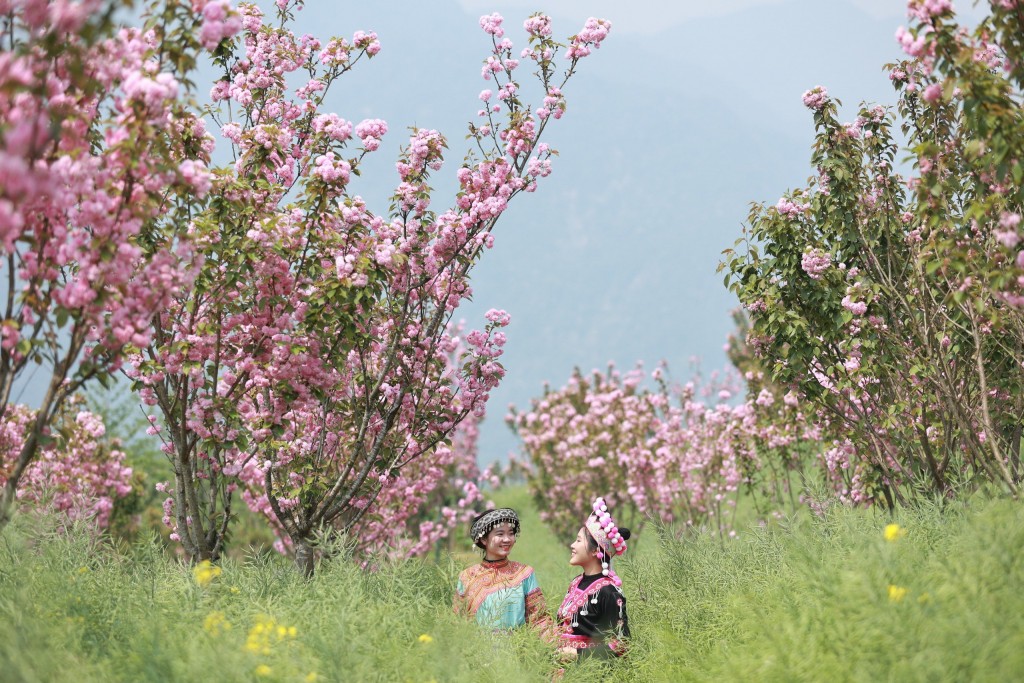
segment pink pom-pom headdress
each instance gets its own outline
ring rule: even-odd
[[[602,497],[598,497],[593,504],[593,512],[583,524],[599,546],[598,555],[602,560],[602,573],[612,578],[616,585],[621,585],[621,581],[609,567],[609,561],[611,557],[623,554],[627,548],[626,540],[621,535],[617,525],[609,513],[607,505]]]

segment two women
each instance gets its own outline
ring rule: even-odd
[[[472,616],[483,626],[498,630],[511,629],[526,623],[539,628],[547,639],[554,640],[564,658],[621,656],[625,651],[624,639],[629,637],[628,618],[620,580],[612,568],[612,559],[625,551],[630,531],[616,526],[602,497],[593,503],[593,513],[586,519],[570,549],[569,563],[582,569],[583,573],[574,579],[557,613],[557,623],[552,627],[545,612],[543,595],[531,567],[508,560],[520,529],[517,513],[508,508],[487,511],[472,522],[470,533],[473,543],[484,551],[483,561],[460,573],[454,604],[456,612]]]

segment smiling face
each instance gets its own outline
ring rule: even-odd
[[[571,552],[569,562],[570,565],[583,567],[594,562],[596,558],[594,552],[590,551],[587,536],[585,529],[581,527],[575,540],[570,546]]]
[[[489,560],[498,560],[507,558],[516,541],[513,525],[504,521],[493,528],[482,541],[484,545],[485,553],[485,558]]]

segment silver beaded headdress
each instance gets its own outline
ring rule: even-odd
[[[512,508],[500,508],[486,512],[474,521],[470,530],[470,535],[473,542],[476,543],[484,537],[497,525],[503,523],[508,523],[512,525],[514,534],[518,535],[520,528],[520,522],[517,514]]]

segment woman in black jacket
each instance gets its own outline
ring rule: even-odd
[[[576,539],[571,545],[570,564],[581,568],[584,572],[573,580],[557,614],[560,650],[566,657],[616,657],[625,654],[629,631],[626,601],[621,588],[622,583],[611,567],[612,558],[625,552],[630,531],[615,524],[603,499],[599,498],[594,501],[594,510],[579,531]]]

